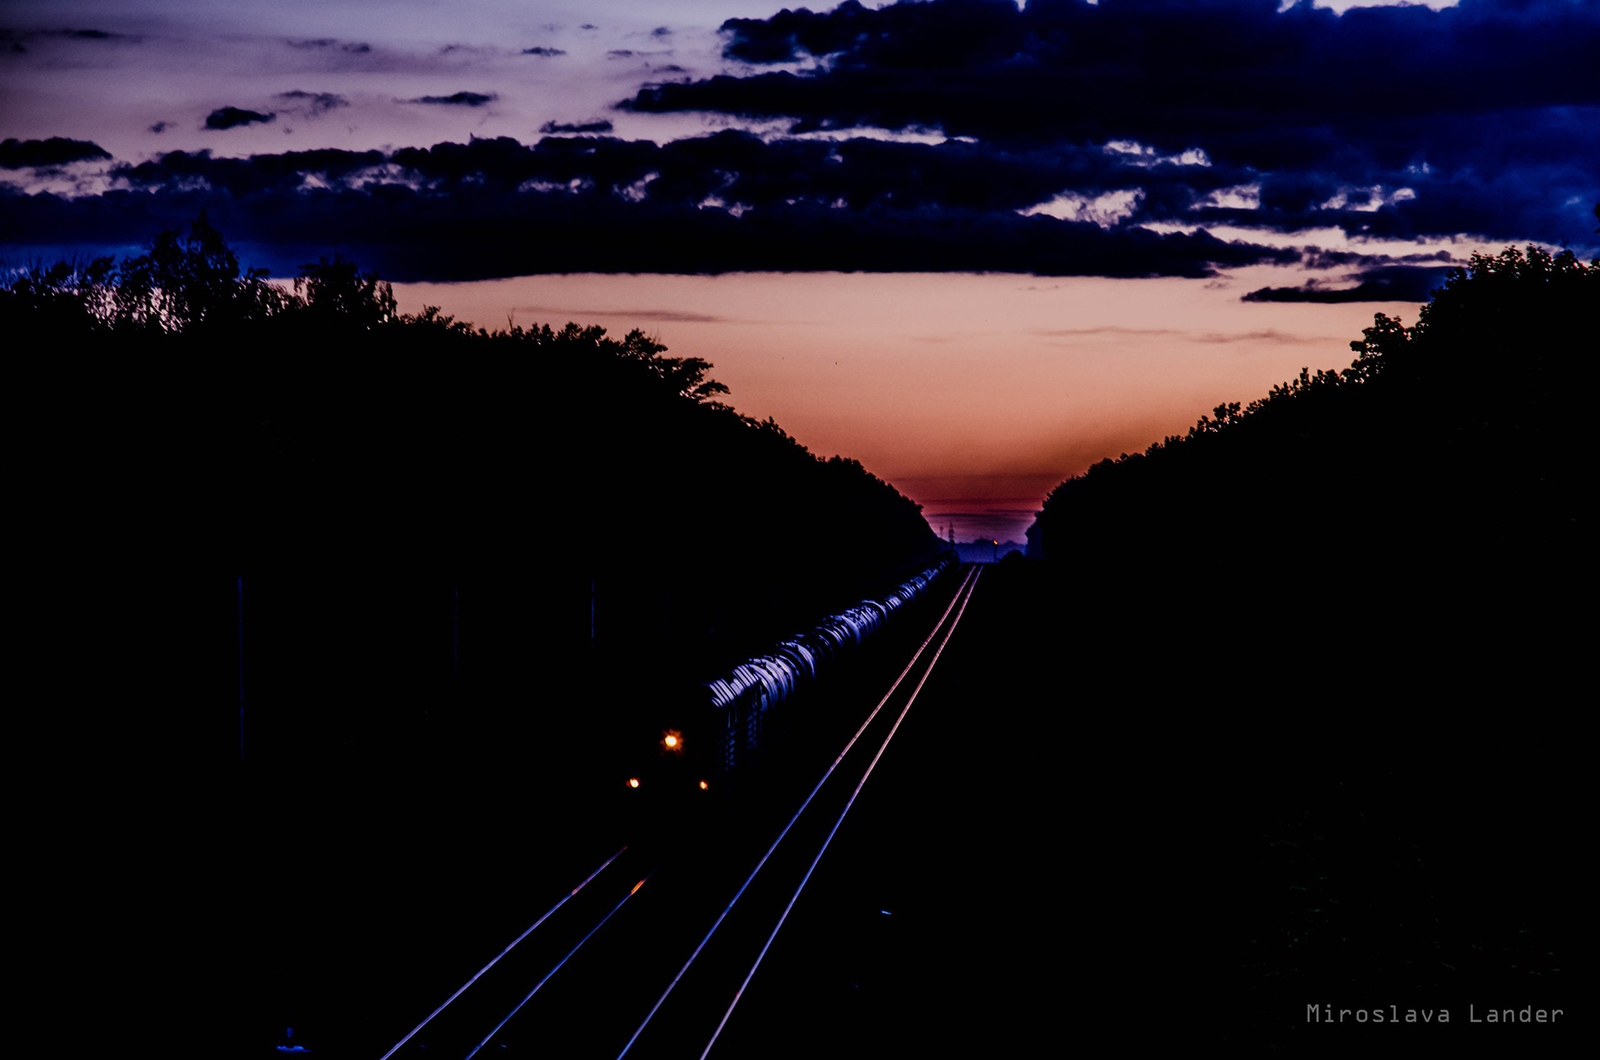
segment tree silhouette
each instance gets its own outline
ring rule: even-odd
[[[261,323],[283,312],[289,304],[285,293],[266,282],[267,270],[253,269],[241,276],[238,257],[202,212],[191,224],[187,236],[170,230],[157,234],[146,253],[123,261],[119,272],[112,307],[113,324],[120,329],[176,334],[207,328],[216,329]]]
[[[1222,404],[1182,436],[1170,436],[1141,453],[1101,462],[1050,492],[1035,535],[1045,554],[1066,559],[1086,551],[1149,562],[1152,556],[1224,555],[1245,568],[1265,571],[1305,550],[1342,558],[1377,516],[1389,531],[1388,540],[1426,540],[1435,563],[1459,562],[1466,553],[1526,546],[1552,556],[1570,544],[1581,515],[1578,426],[1587,418],[1570,380],[1573,341],[1593,333],[1592,306],[1600,303],[1600,263],[1583,264],[1572,254],[1531,247],[1475,256],[1434,294],[1412,327],[1381,313],[1351,347],[1358,357],[1344,371],[1304,371],[1248,405]],[[1414,561],[1414,554],[1393,549],[1363,552],[1362,567]]]
[[[18,270],[7,285],[0,289],[0,318],[6,322],[8,332],[15,338],[44,342],[109,328],[114,321],[118,269],[113,257],[101,257],[83,265],[61,262]]]
[[[51,383],[39,390],[71,401],[49,433],[74,439],[74,467],[117,467],[95,503],[116,514],[116,537],[133,540],[141,567],[254,585],[256,630],[277,629],[281,650],[263,652],[253,672],[278,728],[258,735],[262,754],[329,753],[360,744],[376,729],[488,753],[537,716],[528,709],[527,674],[589,672],[596,687],[674,688],[674,695],[831,612],[897,584],[937,553],[938,544],[916,505],[851,460],[820,460],[770,421],[756,422],[717,400],[729,392],[704,358],[670,355],[661,341],[636,329],[619,338],[594,325],[474,327],[433,307],[400,314],[390,285],[337,254],[304,266],[293,284],[271,284],[262,270],[248,270],[203,215],[183,232],[160,233],[140,256],[15,271],[0,290],[0,327],[72,357],[35,359]],[[442,584],[469,602],[471,675],[456,683],[440,675],[427,606]],[[318,639],[301,601],[337,598],[337,634]],[[424,735],[421,704],[447,702],[455,713]],[[369,713],[380,700],[390,712],[377,727]],[[581,729],[591,719],[574,714],[559,723]],[[391,661],[365,670],[366,655]]]
[[[316,262],[302,265],[299,276],[294,280],[294,292],[304,305],[296,307],[310,325],[352,330],[368,330],[396,322],[398,315],[391,285],[381,281],[375,274],[362,272],[354,262],[337,253]]]

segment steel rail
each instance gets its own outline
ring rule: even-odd
[[[625,896],[564,956],[535,985],[530,991],[483,1040],[468,1053],[464,1060],[471,1060],[527,1003],[572,956],[621,909],[623,905],[637,893],[657,870],[653,869],[632,887]]]
[[[438,1007],[383,1055],[379,1060],[387,1060],[477,981],[514,948],[610,865],[627,850],[626,844],[612,855],[588,876],[542,915],[529,927],[468,980]]]
[[[975,568],[960,608],[935,653],[877,752],[869,764],[787,904],[773,929],[700,1055],[700,1060],[705,1060],[724,1028],[780,930],[874,769],[897,732],[938,661],[958,625],[977,584],[979,568]]]
[[[732,910],[823,786],[915,666],[928,646],[937,635],[969,584],[976,584],[977,567],[970,570],[937,623],[892,685],[831,764],[758,862],[748,877],[736,892],[617,1055],[617,1060],[622,1060],[633,1046]]]

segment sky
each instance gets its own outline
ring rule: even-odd
[[[1427,292],[1473,252],[1533,242],[1595,256],[1600,166],[1600,4],[1589,0],[1464,0],[1452,5],[1279,4],[1278,0],[938,0],[783,11],[757,0],[535,2],[506,0],[214,3],[197,0],[7,0],[0,20],[0,262],[137,250],[151,235],[206,211],[247,261],[283,276],[336,248],[394,282],[403,311],[431,304],[481,325],[575,321],[654,333],[674,354],[706,357],[739,412],[775,420],[818,455],[850,455],[918,501],[940,532],[1018,540],[1049,487],[1094,463],[1180,432],[1222,401],[1250,401],[1303,367],[1339,368],[1377,311],[1412,321]]]

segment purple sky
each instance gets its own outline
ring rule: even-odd
[[[1600,197],[1600,5],[1574,0],[1465,0],[1455,9],[1279,10],[1273,0],[1036,0],[1024,10],[1002,0],[957,0],[786,13],[754,0],[560,3],[396,0],[219,4],[196,0],[10,0],[0,20],[0,258],[129,250],[204,208],[250,262],[282,274],[336,246],[397,282],[403,309],[430,303],[485,324],[572,319],[653,331],[676,353],[710,358],[740,411],[777,420],[820,455],[854,455],[966,535],[1017,537],[1047,487],[1094,461],[1180,431],[1221,400],[1250,400],[1303,365],[1339,368],[1373,311],[1413,316],[1431,284],[1472,251],[1531,241],[1595,252],[1593,205]]]
[[[675,119],[613,111],[612,106],[647,83],[706,77],[747,68],[724,58],[717,28],[729,18],[761,19],[782,6],[760,0],[593,0],[587,3],[514,0],[341,0],[281,0],[252,4],[189,0],[7,0],[0,22],[12,51],[0,66],[0,135],[26,140],[59,136],[94,141],[125,162],[173,150],[209,150],[228,155],[328,147],[352,149],[416,146],[480,135],[533,139],[546,122],[612,121],[616,135],[660,141],[729,125],[759,129],[772,123],[705,116]],[[205,115],[224,105],[278,115],[271,124],[206,130]],[[396,107],[397,100],[450,96],[463,90],[498,97],[482,108]],[[337,96],[342,102],[331,108],[281,97],[287,92]],[[1337,0],[1317,6],[1343,11],[1353,3]]]

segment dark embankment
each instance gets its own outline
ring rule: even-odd
[[[1052,493],[1037,527],[1048,561],[1033,588],[1031,641],[1060,659],[1059,671],[1032,694],[1070,709],[1067,743],[1092,750],[1076,776],[1090,808],[1084,835],[1104,873],[1094,886],[1111,915],[1094,933],[1097,958],[1140,987],[1119,1008],[1250,1047],[1340,1053],[1435,1045],[1482,1055],[1571,1041],[1585,1014],[1576,982],[1583,759],[1575,705],[1585,687],[1580,629],[1587,520],[1582,481],[1590,390],[1582,381],[1600,292],[1600,268],[1533,250],[1477,259],[1436,294],[1413,328],[1379,316],[1348,371],[1305,375],[1246,407],[1223,407],[1185,436],[1092,468]],[[1566,1008],[1564,1028],[1471,1025],[1468,1008]],[[1452,1029],[1404,1024],[1408,1010],[1450,1008]],[[1334,1028],[1308,1018],[1306,1006],[1365,1012]]]

